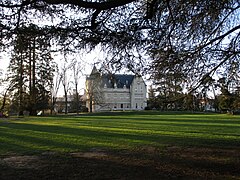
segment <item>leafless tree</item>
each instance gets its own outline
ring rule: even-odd
[[[69,113],[68,112],[68,93],[70,89],[70,85],[71,83],[70,78],[71,80],[71,75],[69,74],[69,70],[70,70],[72,65],[70,64],[69,66],[67,63],[66,58],[62,68],[61,69],[61,77],[62,77],[61,79],[64,91],[65,105],[65,114]]]
[[[53,84],[52,83],[51,98],[51,113],[52,115],[56,104],[58,92],[60,87],[60,85],[62,81],[62,75],[58,70],[57,68],[57,71],[55,73],[55,78],[54,78],[55,80]]]
[[[75,96],[76,104],[75,103],[76,107],[76,113],[79,114],[80,99],[79,98],[79,89],[78,87],[80,78],[82,77],[80,76],[83,76],[83,64],[82,60],[81,62],[76,60],[75,58],[72,62],[73,77],[74,79]]]

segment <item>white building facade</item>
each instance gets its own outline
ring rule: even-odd
[[[86,100],[86,107],[93,112],[102,111],[123,110],[144,110],[147,105],[147,101],[146,97],[147,89],[146,85],[142,77],[138,75],[113,74],[102,74],[97,71],[95,66],[91,74],[86,80],[86,88],[85,92]]]

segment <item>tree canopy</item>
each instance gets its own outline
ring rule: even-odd
[[[116,68],[124,66],[137,73],[141,70],[146,70],[146,65],[144,61],[145,53],[150,56],[152,60],[149,67],[153,78],[158,79],[158,72],[163,70],[167,73],[172,71],[181,73],[189,82],[193,82],[190,88],[194,89],[204,82],[205,77],[211,76],[215,73],[224,69],[223,73],[237,73],[239,72],[240,38],[240,0],[223,0],[219,1],[213,0],[132,0],[54,0],[17,0],[13,1],[1,0],[0,5],[0,17],[1,15],[0,28],[1,46],[4,47],[11,38],[21,30],[21,27],[30,24],[36,24],[41,27],[43,32],[47,35],[52,37],[58,44],[62,45],[62,50],[67,51],[73,51],[77,49],[87,48],[91,49],[100,44],[103,49],[109,54],[109,63]]]

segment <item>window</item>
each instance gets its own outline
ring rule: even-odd
[[[123,104],[121,104],[121,109],[123,109]]]

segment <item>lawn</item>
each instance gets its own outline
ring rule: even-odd
[[[236,179],[240,178],[240,116],[234,116],[222,114],[208,114],[144,112],[118,112],[114,113],[98,113],[89,115],[69,116],[47,117],[33,117],[0,119],[0,179],[16,179],[17,176],[20,179],[30,178],[35,179],[47,179],[51,177],[58,179],[143,179],[174,178],[178,177],[187,178],[225,178]],[[46,173],[45,168],[52,169]],[[69,172],[67,176],[64,171]],[[149,173],[144,173],[147,169]]]

